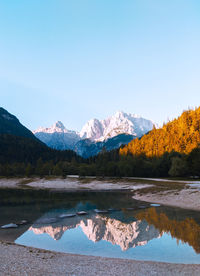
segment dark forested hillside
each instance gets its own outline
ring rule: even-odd
[[[49,148],[44,144],[35,140],[30,138],[22,137],[6,134],[0,134],[0,176],[26,176],[37,175],[41,176],[48,175],[58,175],[63,176],[69,174],[78,174],[76,167],[78,167],[78,164],[82,162],[82,158],[80,157],[74,152],[70,150],[63,151],[55,150]]]
[[[77,160],[80,158],[72,151],[68,150],[64,151],[54,150],[50,148],[43,143],[34,136],[31,131],[22,125],[16,117],[4,109],[0,107],[0,163],[26,162],[33,163],[37,162],[38,159],[42,159],[43,161],[47,161],[51,160],[55,161],[71,161],[73,157]]]
[[[77,156],[75,152],[69,150],[63,151],[55,150],[51,149],[44,144],[37,140],[29,138],[16,136],[7,134],[0,134],[0,163],[11,163],[15,162],[34,163],[39,159],[43,159],[41,160],[46,161],[52,160],[56,162],[57,161],[71,161],[73,157],[78,160],[82,159]]]
[[[27,137],[32,139],[37,140],[37,139],[30,130],[23,126],[15,116],[9,113],[9,112],[2,108],[0,108],[0,134],[9,134],[22,137]]]
[[[148,157],[159,156],[163,155],[166,152],[171,152],[173,151],[184,154],[188,154],[194,149],[198,147],[200,143],[200,108],[193,110],[189,110],[182,113],[180,117],[164,125],[159,129],[154,129],[140,139],[136,139],[132,141],[124,147],[120,149],[120,154],[123,155],[131,154],[134,155],[139,155],[144,154]]]
[[[82,161],[82,158],[80,157],[74,152],[70,150],[61,151],[52,149],[47,146],[35,137],[32,132],[22,125],[16,117],[8,112],[4,109],[0,107],[0,175],[5,176],[20,176],[33,174],[40,175],[59,174],[63,174],[57,165],[62,163],[62,166],[65,172],[74,173],[74,167],[70,168],[70,164],[75,162],[78,163]]]

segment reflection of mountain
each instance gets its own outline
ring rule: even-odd
[[[101,240],[105,240],[111,242],[112,244],[116,244],[120,246],[122,250],[126,250],[130,248],[138,246],[147,244],[148,241],[159,236],[159,232],[153,226],[149,227],[148,223],[145,221],[135,221],[131,223],[127,224],[115,219],[112,219],[98,216],[94,219],[89,219],[85,222],[81,221],[80,225],[83,231],[87,237],[91,240],[95,242]]]
[[[30,229],[36,234],[40,234],[47,233],[53,238],[57,240],[61,238],[64,232],[70,229],[80,227],[89,240],[96,242],[101,240],[105,240],[112,243],[120,246],[122,250],[126,250],[130,248],[138,246],[147,244],[151,239],[159,237],[159,231],[155,229],[153,225],[149,226],[145,220],[140,220],[129,223],[124,223],[119,220],[99,215],[94,215],[90,216],[69,218],[61,220],[56,223],[49,225],[45,225],[38,222],[33,225]]]
[[[167,232],[171,234],[171,236],[177,238],[177,240],[181,240],[182,242],[186,242],[191,246],[193,247],[196,252],[196,253],[200,253],[200,225],[192,218],[188,217],[180,221],[176,219],[171,219],[163,212],[158,212],[156,208],[151,208],[144,211],[139,212],[136,216],[138,220],[143,220],[147,221],[150,225],[154,225],[160,232]]]

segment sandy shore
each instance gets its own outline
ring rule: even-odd
[[[38,249],[11,244],[1,243],[0,241],[0,275],[4,276],[57,276],[55,275],[64,276],[91,276],[98,275],[98,276],[113,275],[148,276],[153,276],[157,275],[162,276],[176,276],[180,275],[191,276],[199,276],[200,265],[192,265],[176,264],[152,262],[148,262],[128,260],[107,258],[87,256],[69,254],[52,252]]]
[[[200,210],[200,193],[199,186],[197,187],[193,187],[188,189],[184,189],[180,191],[166,191],[159,193],[160,192],[153,194],[152,193],[142,194],[136,193],[133,197],[134,199],[148,202],[153,203],[157,203],[165,205],[177,207],[194,210]]]

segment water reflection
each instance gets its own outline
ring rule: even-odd
[[[137,246],[141,246],[147,244],[147,242],[154,238],[158,238],[160,234],[160,231],[156,229],[153,225],[149,225],[146,220],[137,220],[136,221],[134,217],[130,223],[123,222],[119,219],[112,218],[108,216],[91,213],[86,216],[78,216],[70,218],[63,219],[56,222],[50,225],[44,225],[42,222],[51,217],[54,218],[59,216],[59,212],[55,213],[50,213],[38,220],[29,230],[31,230],[36,234],[42,234],[46,233],[50,236],[55,240],[59,240],[67,230],[74,229],[80,227],[89,240],[96,242],[103,240],[107,241],[114,245],[119,245],[123,251]],[[125,222],[125,218],[123,212],[115,212],[115,217],[121,217]]]
[[[200,263],[200,256],[199,252],[200,240],[200,226],[198,220],[198,213],[184,210],[164,207],[148,207],[142,210],[131,208],[125,208],[118,211],[111,211],[107,214],[96,214],[93,207],[87,208],[88,204],[80,206],[87,211],[87,215],[83,216],[78,216],[61,219],[60,215],[64,213],[71,213],[76,212],[80,205],[79,203],[75,208],[67,209],[55,209],[48,212],[41,217],[22,235],[16,241],[16,243],[52,250],[63,252],[79,254],[121,258],[170,262],[181,263]],[[194,217],[189,217],[192,213]]]
[[[0,193],[0,225],[6,224],[24,219],[28,220],[30,224],[14,229],[4,230],[0,228],[0,239],[14,241],[19,244],[63,252],[79,254],[112,257],[134,259],[186,263],[200,263],[200,219],[199,212],[162,206],[158,207],[152,207],[147,203],[134,201],[130,192],[123,193],[96,193],[92,192],[68,193],[62,193],[23,191],[10,191],[5,190]],[[75,213],[84,209],[88,215],[61,219],[59,216],[64,213]],[[110,209],[109,214],[98,214],[93,210],[97,209]]]
[[[192,218],[187,217],[183,220],[171,219],[167,216],[167,214],[163,212],[159,212],[159,209],[154,208],[150,208],[136,214],[136,218],[140,220],[144,220],[148,222],[150,225],[154,225],[155,228],[159,230],[160,233],[165,233],[163,232],[169,233],[172,237],[177,239],[177,242],[181,241],[187,243],[191,246],[192,246],[196,253],[200,253],[200,225]]]

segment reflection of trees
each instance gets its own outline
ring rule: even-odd
[[[157,229],[159,229],[161,233],[163,231],[171,234],[171,236],[186,243],[186,242],[191,246],[193,247],[196,252],[196,253],[200,253],[200,225],[196,223],[194,219],[190,218],[186,218],[185,220],[179,221],[171,219],[169,219],[167,215],[163,213],[158,213],[155,208],[151,208],[144,211],[139,212],[136,216],[139,220],[145,219],[149,224],[153,224]]]

